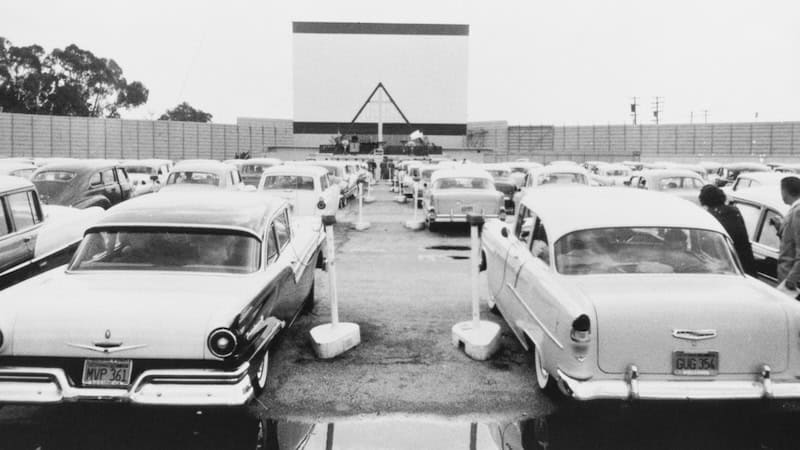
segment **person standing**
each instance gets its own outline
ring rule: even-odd
[[[701,190],[699,196],[700,204],[712,215],[717,219],[732,239],[734,247],[744,270],[748,275],[757,276],[757,270],[748,232],[745,225],[744,221],[738,208],[731,205],[726,205],[726,195],[723,190],[716,186],[712,185],[706,185]]]
[[[800,178],[793,176],[789,176],[782,179],[780,184],[782,200],[786,204],[791,206],[784,218],[780,234],[780,248],[777,272],[779,284],[778,289],[785,292],[790,290],[793,297],[800,283]]]

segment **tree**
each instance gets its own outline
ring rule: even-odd
[[[100,117],[119,117],[119,111],[146,103],[149,93],[146,87],[138,81],[128,83],[120,66],[112,59],[101,58],[73,44],[63,49],[55,49],[47,55],[41,46],[14,47],[7,39],[0,37],[0,105],[5,111],[21,113]]]
[[[212,114],[194,108],[186,102],[184,102],[171,109],[166,111],[158,120],[186,121],[191,122],[200,122],[204,123],[211,122]]]

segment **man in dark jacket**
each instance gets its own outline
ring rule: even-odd
[[[784,288],[792,292],[800,287],[800,178],[789,176],[781,180],[781,193],[783,202],[791,207],[784,218],[781,233],[780,248],[777,273],[780,284],[779,289]]]
[[[726,195],[719,187],[712,185],[706,185],[700,190],[699,199],[701,206],[705,207],[721,224],[733,241],[734,247],[745,272],[750,275],[757,276],[757,271],[748,232],[740,212],[735,206],[730,205],[726,205]]]

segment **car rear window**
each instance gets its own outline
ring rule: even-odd
[[[69,269],[78,271],[107,270],[218,272],[227,273],[249,273],[258,270],[260,263],[260,241],[254,237],[246,234],[234,234],[224,230],[217,231],[184,229],[154,228],[141,228],[112,229],[89,232],[83,240]]]
[[[178,172],[172,172],[167,180],[167,184],[204,184],[217,186],[221,183],[219,177],[215,174],[206,172],[190,171],[180,171]]]
[[[269,175],[264,178],[263,190],[276,190],[280,189],[291,190],[314,190],[314,181],[312,177],[308,176],[282,175]]]
[[[438,179],[434,184],[434,189],[495,189],[491,181],[485,178],[471,177],[450,177]]]
[[[144,174],[146,175],[155,174],[154,168],[145,166],[123,166],[127,173],[132,174]]]
[[[46,181],[69,182],[76,176],[75,172],[65,171],[43,171],[35,174],[32,181]]]

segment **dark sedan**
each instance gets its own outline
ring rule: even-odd
[[[128,176],[124,168],[114,161],[100,160],[78,160],[74,161],[51,164],[41,168],[34,173],[32,180],[36,187],[43,203],[56,205],[69,206],[81,209],[94,206],[106,209],[131,197],[132,189]]]

